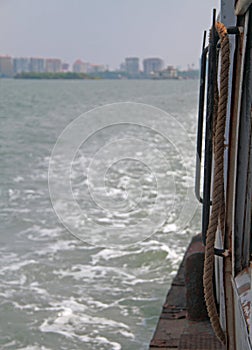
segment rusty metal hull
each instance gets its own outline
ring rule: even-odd
[[[182,350],[189,349],[205,350],[210,349],[225,350],[214,334],[207,316],[203,296],[202,281],[204,249],[201,242],[201,236],[194,237],[186,252],[183,260],[169,290],[152,340],[151,341],[149,349],[152,350],[178,349]],[[190,299],[190,305],[187,304]],[[197,264],[194,263],[197,259]]]

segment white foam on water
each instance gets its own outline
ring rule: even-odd
[[[45,297],[43,298],[49,299],[50,297],[50,295],[47,290],[41,287],[37,281],[30,283],[29,288],[29,290],[31,290],[35,292],[39,295]]]
[[[15,176],[17,177],[13,178],[13,181],[17,183],[23,182],[24,180],[25,179],[21,176]]]
[[[95,265],[101,261],[102,260],[108,261],[108,260],[129,255],[133,253],[132,252],[120,250],[118,249],[109,249],[105,248],[93,255],[92,256],[92,264]]]
[[[87,281],[94,280],[99,280],[104,279],[108,275],[112,275],[113,277],[117,276],[124,280],[126,279],[131,280],[135,279],[135,275],[128,273],[121,268],[104,266],[98,266],[82,265],[78,264],[69,269],[62,269],[55,271],[55,275],[56,274],[61,277],[65,277],[70,276],[74,278],[76,280],[84,280],[82,281],[89,280]]]
[[[50,254],[55,254],[58,252],[67,251],[71,251],[75,250],[78,243],[78,241],[72,240],[60,240],[60,239],[55,242],[46,242],[46,244],[43,244],[43,248],[36,250],[35,254],[40,256],[44,256]]]
[[[119,333],[123,336],[127,338],[135,339],[135,337],[133,333],[128,331],[120,330],[119,329]]]
[[[9,188],[8,192],[9,198],[10,201],[14,201],[20,198],[21,191],[17,189]]]
[[[161,242],[153,240],[148,240],[141,242],[130,248],[132,249],[123,249],[125,250],[116,249],[110,248],[112,249],[105,248],[99,251],[99,252],[92,255],[92,264],[95,265],[99,263],[102,263],[103,259],[105,261],[110,261],[108,260],[113,259],[130,256],[133,254],[136,255],[142,254],[141,253],[154,250],[165,251],[170,252],[168,245],[164,244]]]
[[[121,349],[121,345],[119,343],[110,341],[107,338],[100,334],[100,332],[104,333],[105,329],[111,335],[113,330],[120,333],[123,337],[134,339],[134,335],[130,331],[129,326],[124,323],[113,320],[108,318],[91,316],[83,313],[88,308],[76,302],[73,300],[65,300],[62,305],[54,304],[54,308],[60,306],[61,310],[53,317],[46,319],[39,327],[40,331],[44,333],[55,333],[63,335],[69,339],[77,338],[83,342],[91,344],[98,344],[101,346],[107,345],[112,346],[108,349]],[[90,327],[96,331],[90,332]]]
[[[112,342],[107,339],[108,338],[103,337],[99,336],[101,337],[97,337],[96,340],[100,341],[100,344],[104,344],[112,346],[111,350],[121,350],[122,348],[120,344],[116,342]]]
[[[8,271],[17,271],[21,269],[23,267],[29,265],[38,263],[33,259],[29,259],[31,260],[17,261],[12,263],[10,262],[7,266],[0,268],[0,273],[3,274],[7,272]]]
[[[45,241],[49,239],[54,239],[60,237],[60,236],[62,233],[62,229],[59,227],[54,228],[50,228],[42,227],[37,225],[33,225],[33,226],[26,230],[21,232],[20,234],[25,235],[31,240],[36,241]]]
[[[42,346],[40,345],[28,345],[27,347],[17,348],[15,349],[20,350],[51,350],[51,348],[44,347],[42,344]]]
[[[162,229],[162,230],[164,233],[173,232],[173,233],[177,232],[177,228],[176,224],[166,224]]]
[[[105,350],[104,346],[106,346],[106,349],[111,350],[121,350],[122,348],[120,344],[116,342],[109,341],[106,337],[102,336],[98,336],[94,338],[83,335],[78,337],[80,340],[92,346],[92,350],[93,349],[93,345],[96,346],[96,350],[99,347],[100,350]],[[107,349],[107,344],[110,347],[108,348]],[[89,349],[91,349],[90,347]]]
[[[119,306],[120,301],[124,300],[126,299],[119,299],[112,302],[106,304],[100,301],[92,299],[88,300],[86,300],[87,305],[92,308],[95,307],[95,309],[105,310],[106,309],[113,307],[117,307],[121,308],[120,304]]]

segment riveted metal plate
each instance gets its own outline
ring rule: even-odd
[[[187,350],[191,349],[198,350],[220,350],[224,349],[216,337],[210,335],[202,334],[185,334],[181,336],[180,343],[178,349],[179,350]]]

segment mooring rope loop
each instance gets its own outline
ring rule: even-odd
[[[214,258],[214,248],[216,232],[219,224],[222,231],[222,236],[224,233],[224,220],[225,212],[224,189],[224,143],[226,120],[228,93],[228,84],[230,61],[230,51],[229,40],[226,27],[221,22],[216,22],[215,27],[220,39],[221,57],[220,80],[219,95],[216,84],[216,94],[214,99],[218,106],[215,110],[214,114],[213,129],[214,141],[213,139],[214,159],[213,192],[212,197],[212,208],[207,232],[206,243],[203,282],[205,299],[208,313],[214,332],[223,345],[226,341],[225,334],[221,326],[215,300],[213,284]]]

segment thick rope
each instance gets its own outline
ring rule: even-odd
[[[213,281],[214,257],[214,251],[215,237],[219,222],[221,223],[221,227],[223,230],[223,216],[225,212],[224,195],[223,188],[224,184],[224,139],[226,119],[228,92],[228,82],[230,61],[229,60],[230,50],[229,45],[229,41],[226,28],[222,23],[216,22],[216,29],[220,38],[221,46],[221,60],[220,83],[220,92],[218,100],[217,118],[214,122],[214,173],[213,184],[212,209],[208,228],[207,232],[204,267],[204,274],[203,279],[205,299],[208,313],[214,332],[223,345],[226,341],[224,332],[221,327],[216,305],[214,294]]]

